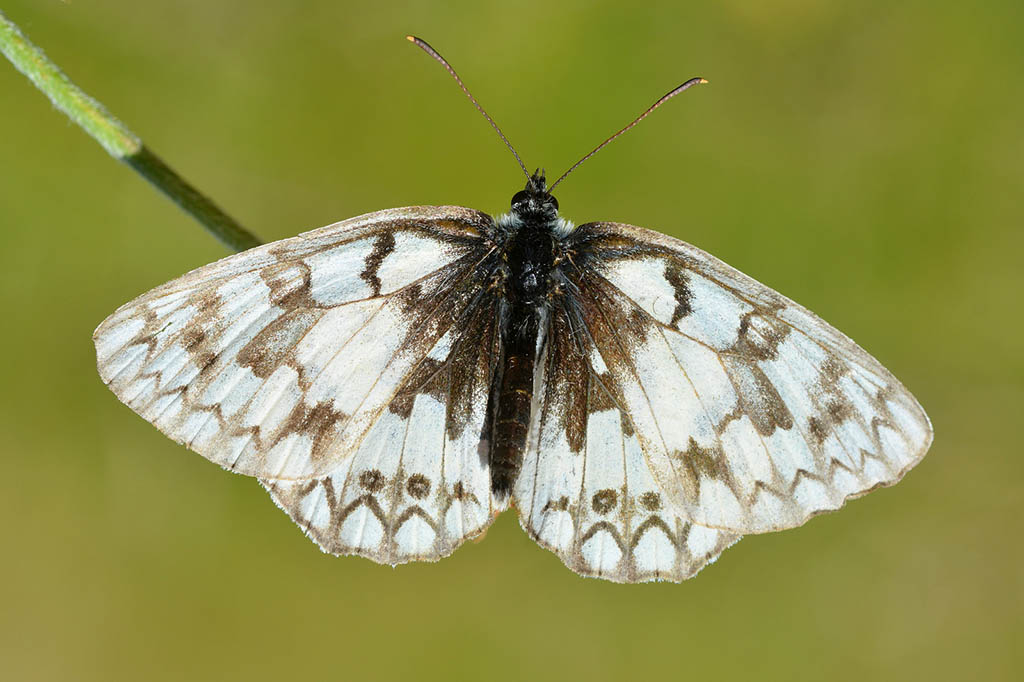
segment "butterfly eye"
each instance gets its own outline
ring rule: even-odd
[[[511,207],[515,208],[518,204],[519,205],[523,204],[528,201],[529,197],[529,193],[525,190],[521,190],[514,195],[511,201]]]
[[[559,210],[559,204],[557,200],[554,196],[548,195],[549,202],[557,212],[558,208]]]

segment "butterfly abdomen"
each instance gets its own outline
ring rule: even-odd
[[[490,460],[492,490],[500,498],[508,497],[521,466],[528,436],[533,389],[534,357],[537,332],[536,322],[527,329],[519,329],[524,333],[512,334],[506,349],[504,367],[501,375],[494,420],[493,443]]]

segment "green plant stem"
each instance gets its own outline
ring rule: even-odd
[[[134,133],[107,111],[105,107],[78,88],[43,52],[26,38],[17,26],[0,11],[0,51],[48,97],[55,107],[61,110],[104,148],[113,157],[127,164],[194,218],[225,245],[238,252],[259,245],[260,241],[175,172],[155,154],[146,147]]]

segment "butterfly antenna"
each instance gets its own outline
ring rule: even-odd
[[[406,39],[412,42],[441,64],[451,76],[477,109],[486,119],[501,138],[515,157],[521,168],[528,179],[532,177],[517,152],[496,123],[487,113],[471,93],[453,68],[436,50],[425,41],[412,35],[407,35]]]
[[[707,83],[708,81],[702,78],[693,78],[678,86],[663,96],[626,126],[609,137],[573,165],[558,178],[547,191],[552,192],[561,181],[584,162],[593,156],[610,143],[631,129],[655,110],[670,99],[693,86],[699,84]]]

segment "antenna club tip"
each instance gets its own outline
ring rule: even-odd
[[[405,37],[408,41],[412,42],[416,42],[416,37],[412,35],[407,34]]]
[[[703,84],[707,84],[709,81],[707,79],[703,78],[698,78],[698,83]]]

